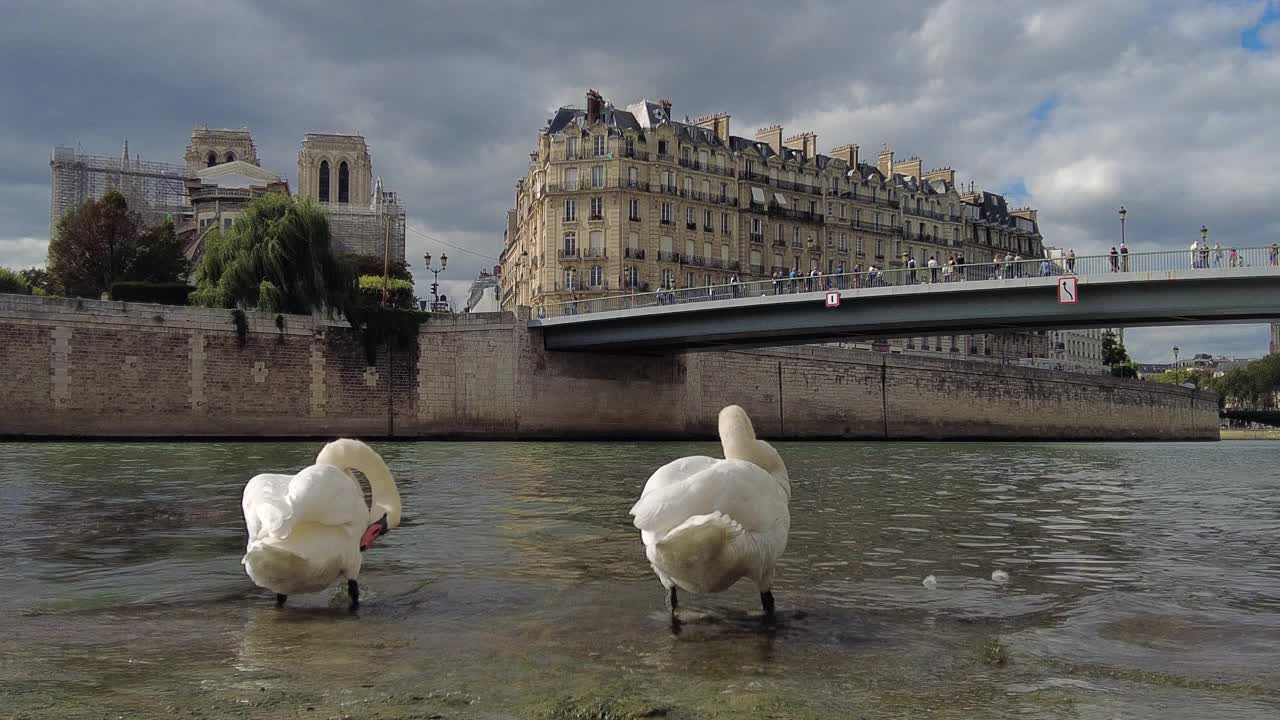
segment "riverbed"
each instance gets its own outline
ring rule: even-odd
[[[297,470],[314,459],[319,443],[0,443],[1,716],[25,718],[633,718],[1236,718],[1276,718],[1280,703],[1280,444],[1242,441],[1186,444],[1022,444],[778,443],[792,477],[792,530],[774,590],[781,619],[773,628],[761,623],[758,596],[748,581],[716,596],[682,595],[683,632],[670,632],[662,596],[627,513],[652,470],[676,456],[719,453],[711,443],[374,443],[394,471],[405,503],[403,523],[365,555],[359,615],[347,614],[342,592],[292,597],[284,610],[246,578],[239,563],[245,538],[239,500],[244,483],[257,472]]]

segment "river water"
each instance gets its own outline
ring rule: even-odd
[[[759,623],[759,599],[748,581],[714,597],[683,596],[684,632],[671,634],[660,589],[626,513],[652,469],[679,455],[719,453],[708,443],[379,443],[400,484],[405,508],[403,527],[380,539],[364,560],[362,610],[351,618],[339,593],[292,597],[283,611],[247,580],[239,564],[245,538],[238,496],[250,475],[307,466],[320,443],[0,444],[0,717],[37,718],[631,718],[1276,718],[1280,709],[1280,443],[1120,444],[969,444],[779,443],[793,482],[791,538],[774,586],[781,620],[772,630]],[[1010,574],[1007,585],[991,581],[997,568]]]

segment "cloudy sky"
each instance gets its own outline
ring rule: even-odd
[[[729,111],[736,135],[776,122],[791,131],[815,130],[822,152],[842,143],[859,143],[866,158],[887,142],[900,157],[919,155],[926,167],[953,166],[962,179],[1038,207],[1046,243],[1093,254],[1119,242],[1118,206],[1129,209],[1128,236],[1133,252],[1187,247],[1203,222],[1223,245],[1256,246],[1280,240],[1280,53],[1280,1],[1116,0],[853,3],[843,0],[701,2],[654,0],[637,4],[476,0],[378,3],[376,12],[356,3],[141,0],[128,3],[10,0],[0,41],[0,265],[42,264],[47,240],[49,153],[53,144],[78,144],[94,155],[118,153],[123,139],[145,159],[179,163],[193,125],[251,128],[263,166],[296,180],[296,154],[304,131],[361,132],[371,145],[375,170],[408,204],[411,226],[466,253],[409,232],[409,257],[420,265],[423,250],[449,253],[448,287],[456,296],[500,252],[505,212],[539,130],[558,105],[581,105],[587,87],[622,105],[643,97],[673,99],[675,116]],[[1256,356],[1266,351],[1265,325],[1132,330],[1126,335],[1134,358],[1158,363],[1170,349]]]

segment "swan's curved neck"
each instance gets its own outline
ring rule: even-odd
[[[328,444],[317,457],[316,464],[326,464],[338,467],[345,471],[356,470],[363,474],[369,481],[371,492],[370,522],[375,522],[385,514],[389,528],[396,528],[400,524],[401,502],[398,490],[389,468],[378,454],[362,442],[351,440],[340,440]]]

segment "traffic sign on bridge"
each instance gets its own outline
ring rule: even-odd
[[[825,305],[828,308],[834,308],[840,306],[840,292],[837,290],[831,290],[826,292]]]
[[[1059,304],[1076,304],[1078,301],[1078,285],[1076,276],[1064,276],[1059,278],[1057,283]]]

